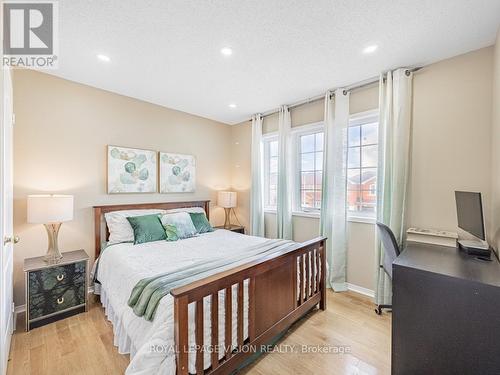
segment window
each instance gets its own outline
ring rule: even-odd
[[[375,217],[376,209],[376,201],[378,154],[378,116],[375,112],[370,114],[362,116],[353,116],[350,121],[348,132],[347,180],[347,198],[348,212],[350,216],[367,217]]]
[[[378,111],[371,111],[351,116],[349,123],[347,141],[347,209],[349,218],[374,218],[376,213],[377,191],[378,143]],[[319,213],[321,206],[323,170],[323,160],[324,140],[323,123],[314,123],[292,129],[292,148],[294,152],[294,159],[291,163],[295,166],[294,171],[293,208],[294,212],[301,212],[307,215],[313,215]],[[264,205],[267,210],[275,210],[277,203],[278,153],[278,139],[276,133],[264,136]]]
[[[300,203],[299,206],[301,211],[309,211],[320,210],[321,206],[322,173],[323,163],[323,131],[317,131],[303,134],[298,134],[297,138],[298,144],[298,154],[299,176],[300,189],[299,196]]]
[[[266,137],[263,142],[264,148],[264,206],[269,209],[276,208],[277,202],[277,188],[278,166],[278,142],[277,137]]]

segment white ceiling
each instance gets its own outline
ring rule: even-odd
[[[500,0],[252,0],[65,0],[60,2],[60,46],[59,69],[50,73],[68,79],[153,103],[231,124],[245,120],[252,114],[320,94],[327,89],[358,82],[378,75],[380,71],[401,66],[422,65],[493,44],[500,21]],[[374,54],[367,56],[361,51],[371,43],[380,46]],[[223,57],[219,50],[225,46],[233,47],[233,56]],[[96,58],[97,53],[111,57],[111,62],[105,63]],[[237,103],[237,109],[228,108],[229,103]]]

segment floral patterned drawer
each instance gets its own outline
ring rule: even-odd
[[[78,285],[60,285],[46,292],[30,295],[29,306],[29,319],[31,320],[35,319],[74,307],[85,304],[85,282]]]
[[[84,284],[86,275],[86,261],[76,263],[63,265],[29,272],[28,283],[29,281],[29,296],[49,291],[61,285],[71,285]]]

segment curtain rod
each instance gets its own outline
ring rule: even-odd
[[[371,85],[379,81],[379,77],[373,77],[368,79],[367,79],[351,85],[346,86],[344,89],[344,93],[351,92],[358,89]],[[322,100],[324,99],[325,94],[321,94],[310,98],[293,103],[287,106],[290,109],[295,108],[300,106]],[[279,109],[274,109],[265,112],[261,114],[262,117],[266,117],[279,112]],[[414,68],[410,68],[406,69],[405,74],[409,75],[410,73],[415,72],[423,68],[421,67],[416,67]],[[331,89],[326,91],[334,92],[336,89]]]

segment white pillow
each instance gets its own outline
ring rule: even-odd
[[[161,222],[164,227],[169,224],[175,226],[177,230],[177,234],[179,239],[183,239],[195,236],[197,232],[190,215],[186,212],[179,212],[177,213],[168,213],[161,216]]]
[[[184,208],[170,209],[165,212],[166,214],[183,212],[190,213],[205,213],[205,212],[204,208],[200,207],[188,207]]]
[[[113,244],[125,242],[134,242],[134,233],[132,228],[126,217],[139,216],[153,214],[163,214],[167,211],[159,209],[141,209],[139,210],[126,210],[109,212],[104,214],[107,225],[110,233],[109,237],[108,244]]]

